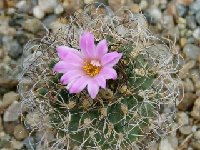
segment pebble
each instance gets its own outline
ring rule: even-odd
[[[4,113],[3,120],[5,122],[15,121],[19,119],[18,118],[22,111],[21,108],[22,110],[21,105],[22,104],[16,101],[14,101],[8,108]]]
[[[139,5],[141,9],[141,10],[145,10],[148,6],[148,1],[146,0],[141,0],[140,4]]]
[[[3,59],[4,57],[4,51],[1,47],[0,49],[0,59]]]
[[[31,9],[31,1],[22,0],[20,1],[16,4],[16,7],[20,13],[28,13]]]
[[[15,150],[21,150],[23,146],[23,143],[19,141],[13,140],[9,142],[11,143],[11,147],[12,148]]]
[[[55,23],[57,19],[57,16],[55,15],[51,15],[47,16],[43,21],[43,24],[48,28],[53,24],[51,23]]]
[[[31,19],[27,19],[22,25],[23,28],[28,31],[33,33],[37,33],[40,29],[41,31],[42,26],[41,21],[35,18]]]
[[[196,22],[195,18],[192,14],[192,16],[186,16],[186,24],[189,29],[195,29],[197,25]]]
[[[4,131],[3,130],[2,117],[0,115],[0,132]]]
[[[192,107],[194,102],[197,97],[195,94],[191,93],[184,93],[184,96],[181,100],[177,107],[178,107],[179,110],[185,111],[191,108]]]
[[[196,13],[195,17],[198,24],[200,24],[200,10]]]
[[[64,12],[64,8],[63,5],[59,4],[59,6],[58,4],[54,10],[54,13],[57,15],[62,14]]]
[[[200,27],[199,27],[195,29],[193,33],[193,37],[197,40],[200,41]]]
[[[94,2],[94,0],[84,0],[85,5],[86,4],[90,4]]]
[[[200,150],[200,141],[198,142],[192,142],[191,145],[193,149],[194,150]]]
[[[26,138],[26,136],[27,138],[29,134],[28,130],[26,130],[22,124],[17,125],[14,129],[14,135],[17,140],[22,140]]]
[[[193,92],[194,90],[194,86],[192,81],[190,80],[192,79],[186,78],[185,83],[184,81],[184,86],[185,92]]]
[[[176,116],[177,122],[178,124],[182,126],[183,125],[187,125],[189,123],[189,119],[188,115],[184,112],[178,112]]]
[[[4,130],[7,134],[13,135],[15,126],[19,123],[16,122],[3,122]]]
[[[162,16],[161,10],[159,8],[154,7],[147,9],[145,13],[143,14],[146,15],[147,19],[149,23],[155,24],[161,20]]]
[[[180,133],[185,134],[183,135],[187,135],[191,133],[192,131],[192,126],[188,125],[186,125],[179,128]]]
[[[180,38],[179,43],[182,49],[186,44],[187,42],[187,38]]]
[[[191,15],[192,14],[198,13],[196,12],[200,10],[200,0],[196,0],[196,1],[192,3],[189,7]]]
[[[33,14],[37,19],[41,19],[44,18],[45,14],[43,10],[38,6],[35,6],[33,9]]]
[[[13,103],[14,101],[18,101],[20,97],[18,93],[12,91],[10,92],[9,92],[3,95],[3,99],[1,104],[0,105],[0,109],[2,109],[7,107]]]
[[[23,49],[20,45],[17,40],[13,40],[13,41],[9,43],[8,51],[8,55],[13,59],[17,59],[22,55],[23,51]]]
[[[169,136],[171,137],[168,137],[164,139],[161,140],[159,146],[159,150],[176,150],[176,149],[178,145],[178,139],[175,137]]]
[[[187,14],[187,10],[186,6],[179,4],[177,4],[176,7],[177,12],[178,16],[182,17],[186,15]]]
[[[177,0],[178,2],[179,3],[184,5],[187,6],[191,4],[192,4],[193,0]]]
[[[45,12],[43,13],[49,13],[53,12],[56,7],[58,4],[57,0],[38,0],[39,7]]]
[[[196,119],[200,120],[200,98],[196,99],[196,101],[194,103],[194,104],[193,108],[191,112],[191,116]]]
[[[197,140],[200,140],[200,129],[198,132],[197,130],[194,134],[194,138]]]
[[[185,52],[186,57],[190,59],[194,59],[197,60],[198,58],[199,53],[200,55],[200,48],[193,44],[186,44],[183,50],[184,54]]]

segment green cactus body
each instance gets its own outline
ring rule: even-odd
[[[147,146],[151,140],[159,138],[158,132],[167,133],[169,124],[166,120],[159,122],[159,116],[164,114],[163,106],[174,105],[178,95],[178,91],[175,78],[171,75],[176,73],[177,68],[173,67],[175,55],[173,55],[170,48],[164,44],[157,45],[160,41],[150,34],[146,27],[146,22],[143,15],[139,14],[128,14],[124,11],[121,12],[127,17],[113,16],[106,14],[91,14],[94,6],[90,6],[81,14],[75,14],[75,17],[71,24],[57,31],[56,36],[54,34],[46,36],[41,40],[37,46],[38,50],[33,54],[34,62],[29,62],[30,66],[29,70],[24,69],[23,77],[32,77],[33,82],[31,88],[24,92],[21,87],[25,84],[22,80],[19,86],[24,103],[27,108],[27,113],[32,113],[36,111],[40,114],[47,120],[42,126],[37,126],[41,130],[45,130],[49,128],[55,132],[55,141],[45,144],[54,149],[57,142],[57,149],[72,149],[76,147],[80,149],[100,149],[104,150],[109,149],[126,149],[143,148]],[[93,100],[89,97],[88,93],[84,91],[78,94],[69,94],[65,87],[59,82],[61,75],[53,73],[52,69],[58,60],[56,53],[55,47],[61,44],[69,45],[75,48],[78,46],[78,34],[80,30],[86,30],[86,29],[94,33],[96,40],[107,39],[109,47],[109,51],[117,51],[123,53],[123,57],[115,68],[118,74],[117,80],[108,80],[106,89],[101,89],[97,97]],[[117,27],[121,25],[125,30],[129,30],[124,35],[118,34]],[[43,53],[39,56],[34,55],[38,51]],[[167,116],[173,116],[173,112]],[[163,47],[162,51],[158,51]],[[170,70],[174,70],[172,74]],[[33,103],[36,107],[32,107]]]

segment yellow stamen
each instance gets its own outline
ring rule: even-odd
[[[95,75],[96,77],[97,73],[98,75],[101,69],[101,67],[100,66],[96,66],[87,61],[86,60],[84,67],[83,65],[83,69],[87,75],[94,77]]]

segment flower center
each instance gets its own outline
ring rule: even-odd
[[[93,60],[89,61],[85,61],[84,64],[83,69],[87,75],[94,77],[95,76],[98,74],[99,74],[100,70],[101,70],[101,66],[99,61],[97,60]]]

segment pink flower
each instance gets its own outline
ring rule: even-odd
[[[63,75],[60,80],[61,84],[67,85],[66,87],[69,91],[71,93],[78,93],[82,91],[86,86],[90,96],[93,100],[95,98],[99,90],[99,87],[104,88],[106,88],[106,80],[109,79],[115,79],[117,78],[117,74],[115,70],[113,68],[114,65],[118,63],[119,60],[122,56],[122,54],[117,52],[112,52],[108,53],[108,47],[107,43],[105,39],[100,41],[97,45],[95,45],[94,40],[94,35],[88,32],[84,32],[80,39],[79,43],[81,51],[71,48],[67,46],[60,46],[57,48],[57,52],[60,59],[60,60],[54,67],[54,71],[59,73],[63,73]]]

